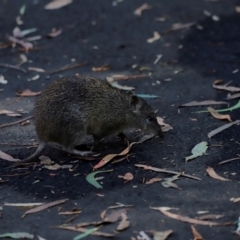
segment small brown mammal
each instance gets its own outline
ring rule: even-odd
[[[153,133],[161,137],[163,136],[161,128],[158,124],[153,110],[143,99],[132,94],[128,94],[113,87],[108,83],[93,77],[83,76],[75,76],[73,77],[60,79],[48,85],[42,92],[38,98],[35,105],[35,126],[37,135],[40,143],[34,154],[15,165],[21,165],[33,161],[36,157],[40,155],[46,144],[52,142],[60,144],[64,149],[70,153],[81,155],[89,153],[77,150],[75,147],[81,144],[81,140],[87,135],[93,135],[95,145],[104,137],[109,135],[121,133],[130,128],[140,128],[146,132]]]

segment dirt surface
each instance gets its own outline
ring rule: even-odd
[[[226,100],[228,92],[214,89],[212,85],[216,79],[222,79],[224,84],[231,81],[230,86],[239,87],[240,49],[240,15],[235,8],[240,2],[231,0],[206,1],[202,0],[191,0],[179,1],[175,0],[121,1],[76,1],[62,8],[54,10],[45,10],[44,7],[49,1],[29,0],[0,0],[0,63],[14,65],[26,70],[26,74],[20,70],[0,66],[0,73],[9,83],[0,85],[0,110],[8,110],[21,113],[22,117],[0,116],[0,124],[10,123],[33,115],[34,97],[18,97],[15,93],[29,89],[34,92],[40,91],[49,83],[60,78],[80,74],[95,76],[104,80],[108,77],[118,74],[129,76],[142,74],[146,77],[119,81],[119,85],[134,86],[136,94],[160,95],[157,99],[145,99],[173,129],[166,132],[164,139],[154,138],[141,144],[136,145],[129,151],[133,155],[118,163],[108,164],[99,170],[114,170],[110,172],[97,174],[105,177],[99,180],[103,188],[97,189],[86,181],[86,177],[102,157],[109,153],[120,153],[127,145],[114,136],[104,140],[98,156],[94,161],[77,159],[60,150],[49,147],[42,153],[61,166],[71,164],[71,168],[52,170],[47,169],[39,163],[21,169],[7,168],[13,163],[4,159],[0,160],[0,233],[26,232],[34,235],[34,239],[41,237],[48,240],[56,239],[60,240],[73,239],[79,232],[55,228],[69,221],[71,226],[86,222],[99,221],[101,212],[110,206],[120,203],[133,206],[127,207],[127,215],[130,225],[127,229],[116,232],[117,223],[101,224],[98,231],[116,234],[114,239],[142,239],[137,237],[142,230],[153,240],[152,230],[158,231],[173,230],[172,234],[167,238],[181,240],[194,239],[190,223],[168,217],[150,207],[172,207],[169,212],[196,219],[204,214],[213,214],[224,215],[221,219],[207,219],[219,223],[231,222],[226,226],[194,225],[204,239],[239,239],[236,233],[238,216],[239,202],[230,201],[231,198],[239,198],[240,159],[221,165],[217,164],[224,160],[239,157],[240,142],[239,125],[234,125],[209,139],[207,133],[229,122],[215,119],[208,113],[194,113],[200,110],[206,110],[207,106],[179,108],[180,104],[204,100],[227,101],[230,107],[238,103],[238,99]],[[0,128],[0,150],[16,158],[23,159],[36,150],[23,145],[36,146],[36,136],[32,119],[29,123],[22,125],[18,124]],[[22,30],[36,28],[36,32],[30,34],[25,37],[41,36],[41,39],[32,42],[33,48],[28,51],[18,44],[14,47],[8,40],[17,25]],[[180,176],[175,183],[179,189],[171,187],[167,188],[162,185],[163,179],[174,175],[145,170],[134,165],[142,164],[188,174],[201,178],[200,181]],[[26,203],[41,202],[46,203],[68,198],[65,203],[20,218],[27,209],[3,205],[5,203]],[[186,163],[184,157],[191,155],[192,147],[203,141],[207,141],[209,146],[205,154]],[[231,181],[223,181],[210,177],[205,170],[211,166],[219,175]],[[152,8],[144,11],[141,16],[134,15],[134,11],[145,2]],[[196,23],[190,27],[177,30],[171,30],[174,23]],[[86,63],[86,65],[56,73],[50,73],[67,65],[71,66]],[[81,213],[73,215],[62,215],[58,213],[81,208]],[[233,121],[239,120],[239,109],[223,114],[230,114]],[[53,38],[47,36],[54,28],[63,30],[61,34]],[[162,36],[151,44],[146,40],[152,38],[154,30]],[[126,181],[118,176],[133,173],[133,180]],[[110,68],[106,71],[92,71],[93,67],[97,68],[105,65]],[[162,178],[162,181],[151,184],[144,184],[152,178]],[[29,70],[29,67],[42,68],[44,73]],[[18,15],[22,21],[22,26],[15,23]],[[90,235],[85,239],[100,239],[101,237]],[[216,109],[227,108],[227,105],[215,105]],[[135,141],[135,135],[130,134],[129,141]],[[26,8],[24,14],[19,14],[24,4]],[[25,56],[28,61],[19,65]],[[156,64],[155,59],[161,54],[161,58]],[[91,139],[85,143],[91,147]]]

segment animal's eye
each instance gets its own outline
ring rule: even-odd
[[[153,121],[153,117],[148,117],[148,121]]]

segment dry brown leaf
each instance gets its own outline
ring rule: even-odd
[[[236,198],[231,198],[230,201],[235,202],[240,202],[240,197]]]
[[[120,231],[124,230],[130,226],[130,221],[127,220],[127,217],[126,213],[122,213],[121,215],[122,219],[116,229],[118,231]]]
[[[159,178],[153,178],[145,182],[145,184],[150,184],[161,181],[163,179]]]
[[[20,40],[12,36],[9,36],[8,38],[11,42],[16,43],[20,45],[24,48],[27,50],[25,51],[27,51],[33,48],[33,44],[29,42],[26,42],[22,40]]]
[[[216,111],[216,110],[211,107],[208,107],[207,109],[214,118],[222,120],[226,120],[225,119],[231,122],[232,122],[231,118],[229,114],[221,114]]]
[[[194,101],[184,104],[180,105],[180,107],[191,107],[198,106],[213,105],[218,105],[223,104],[230,105],[226,102],[222,101],[206,100],[204,101],[199,101],[201,102],[195,101]]]
[[[149,9],[153,8],[152,7],[146,3],[145,3],[139,7],[134,11],[134,15],[141,17],[139,16],[141,16],[143,11]]]
[[[205,215],[201,215],[203,216],[198,217],[198,219],[203,220],[218,219],[222,217],[224,217],[224,215],[211,214],[207,214]]]
[[[61,28],[58,30],[57,31],[54,27],[51,32],[47,34],[47,36],[53,38],[58,36],[62,33],[62,29]]]
[[[39,156],[40,163],[43,165],[50,165],[54,163],[54,161],[52,161],[49,157],[42,155],[43,156]]]
[[[33,71],[39,72],[43,72],[44,74],[45,70],[41,68],[32,67],[28,67],[28,70]]]
[[[228,225],[232,224],[231,222],[221,223],[209,221],[200,220],[192,218],[190,218],[186,216],[184,216],[177,214],[172,213],[167,210],[169,210],[173,208],[163,207],[151,207],[151,209],[158,210],[164,214],[165,215],[171,218],[184,222],[186,222],[194,224],[202,225],[215,226],[224,225]]]
[[[65,229],[73,231],[81,232],[83,233],[87,231],[89,229],[75,226],[71,226],[61,225],[62,226],[58,226],[55,228]],[[94,232],[90,234],[92,235],[106,237],[112,237],[116,236],[116,233],[108,233],[97,231]]]
[[[21,114],[13,112],[14,111],[4,110],[0,110],[0,115],[6,114],[5,115],[13,117],[17,117],[22,116]]]
[[[62,215],[70,215],[77,214],[81,213],[81,209],[75,209],[71,211],[60,212],[57,214]]]
[[[201,235],[193,225],[191,225],[192,232],[194,237],[194,240],[204,240],[202,236]]]
[[[25,90],[21,92],[16,92],[17,95],[21,97],[29,97],[36,96],[40,95],[41,92],[40,91],[38,92],[34,92],[28,89]]]
[[[131,173],[126,173],[124,176],[120,175],[118,175],[118,178],[124,178],[122,179],[126,180],[126,182],[131,181],[133,178],[133,174]]]
[[[152,135],[148,134],[150,135],[145,135],[137,142],[133,142],[125,149],[120,153],[118,154],[109,154],[107,155],[94,166],[93,169],[96,169],[101,167],[105,165],[117,156],[123,156],[129,153],[130,150],[133,145],[136,144],[142,143],[147,140],[153,137],[155,135]]]
[[[233,99],[240,98],[240,93],[232,94],[228,93],[230,94],[228,94],[226,99],[228,100]]]
[[[161,37],[161,35],[156,31],[153,32],[153,37],[148,39],[147,40],[148,43],[152,43],[160,39]]]
[[[72,0],[55,0],[51,2],[44,6],[46,7],[43,7],[47,10],[52,10],[61,8],[67,5],[72,3]]]
[[[188,28],[196,24],[195,22],[192,22],[188,23],[184,23],[186,24],[178,23],[173,24],[171,28],[170,27],[170,31],[174,31],[179,30],[186,28]]]
[[[5,153],[0,150],[0,159],[7,160],[7,161],[16,162],[20,161],[20,159],[13,158],[11,155]]]
[[[151,231],[150,231],[153,235],[153,240],[165,240],[174,232],[171,230],[161,231],[157,231],[153,230]]]
[[[125,208],[133,207],[133,205],[126,205],[121,203],[117,203],[117,205],[107,207],[109,208],[107,209],[113,209],[120,208],[124,207]]]
[[[100,67],[92,67],[92,71],[97,72],[104,71],[108,71],[109,70],[109,66],[108,65],[104,65]]]
[[[219,85],[213,84],[213,86],[212,84],[213,88],[221,90],[223,90],[231,92],[239,92],[240,90],[240,88],[239,87],[229,86],[228,85],[232,82],[229,82],[223,85]]]
[[[164,181],[162,182],[162,186],[166,188],[172,187],[173,188],[180,189],[181,191],[181,188],[177,187],[179,186],[172,181],[174,181],[179,180],[179,176],[181,176],[181,173],[178,174],[173,176],[174,177],[164,178]]]
[[[166,132],[174,128],[170,125],[165,123],[164,124],[164,119],[160,117],[157,117],[157,121],[160,126],[164,126],[162,128],[162,132]]]
[[[103,220],[104,219],[106,215],[107,209],[106,209],[100,213],[100,218]]]
[[[117,222],[120,218],[122,213],[126,214],[126,210],[124,209],[120,209],[122,210],[118,210],[113,212],[109,215],[104,217],[103,220],[104,222],[108,222],[112,223]]]
[[[224,178],[218,175],[212,167],[208,167],[206,170],[209,176],[215,179],[217,179],[223,181],[231,181],[231,180]]]
[[[231,123],[226,124],[220,127],[215,129],[208,133],[208,138],[210,138],[224,130],[236,124],[240,123],[240,120],[237,120]]]
[[[28,215],[29,214],[38,212],[54,206],[64,203],[69,200],[67,199],[61,199],[63,200],[59,200],[43,204],[35,208],[33,208],[25,212],[22,216],[23,219],[26,215]]]
[[[45,168],[49,170],[57,170],[61,168],[62,167],[58,164],[53,164],[55,165],[44,165],[44,169]]]

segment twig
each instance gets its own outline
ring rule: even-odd
[[[20,67],[8,64],[0,63],[0,67],[3,67],[15,69],[21,71],[25,73],[28,72],[26,70]]]
[[[4,128],[5,127],[14,125],[25,121],[29,119],[33,118],[33,116],[28,116],[30,117],[27,117],[18,121],[13,122],[8,124],[4,124],[0,125],[0,128]]]
[[[225,164],[226,163],[240,159],[240,157],[236,157],[238,158],[234,158],[222,161],[218,163],[218,165]]]
[[[145,170],[150,170],[152,171],[166,173],[178,175],[179,173],[180,175],[181,176],[194,179],[195,180],[201,181],[202,179],[191,175],[185,174],[180,172],[172,171],[164,169],[158,168],[153,167],[141,164],[135,164],[135,166],[143,168]]]
[[[53,74],[64,71],[70,70],[76,68],[81,67],[90,63],[86,62],[85,62],[83,63],[77,64],[72,66],[66,65],[59,69],[49,72],[49,74]]]

